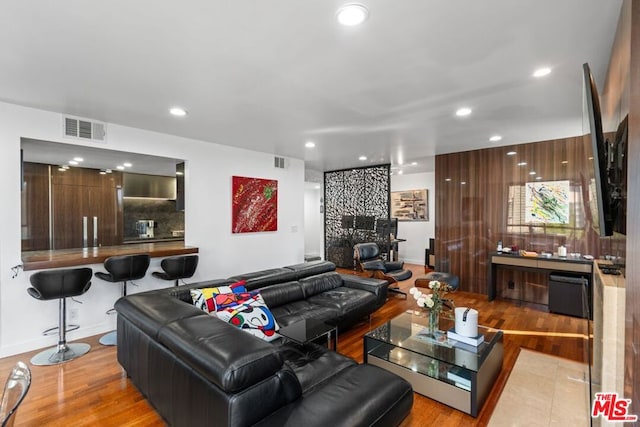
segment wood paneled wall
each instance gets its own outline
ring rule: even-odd
[[[575,137],[442,155],[436,156],[436,268],[441,271],[449,271],[459,276],[462,290],[480,293],[487,292],[487,261],[489,253],[495,251],[499,240],[505,246],[540,252],[556,252],[559,245],[565,245],[570,253],[592,254],[597,257],[623,245],[611,243],[612,238],[600,239],[591,226],[588,185],[593,174],[591,147],[589,137]],[[514,209],[514,192],[523,191],[526,182],[564,181],[570,181],[573,197],[570,210],[570,223],[565,226],[531,226],[523,221],[510,219],[510,209]],[[498,274],[498,296],[517,298],[536,303],[547,304],[546,275],[500,270]],[[514,289],[507,289],[510,280],[515,283]]]

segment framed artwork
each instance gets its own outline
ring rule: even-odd
[[[245,233],[254,232],[277,231],[277,180],[232,176],[232,233]]]
[[[525,183],[525,223],[569,224],[570,212],[570,181],[566,180],[564,181],[531,182]]]
[[[428,221],[428,189],[420,189],[418,190],[396,191],[391,193],[391,217],[398,218],[399,221]]]

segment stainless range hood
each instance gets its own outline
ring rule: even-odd
[[[123,190],[125,198],[147,198],[161,200],[176,200],[176,177],[127,173],[123,173]]]

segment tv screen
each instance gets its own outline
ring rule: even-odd
[[[354,228],[354,216],[352,215],[343,215],[341,219],[341,227],[345,229],[350,229]]]
[[[587,117],[589,125],[590,136],[593,153],[594,179],[593,192],[591,192],[591,215],[594,227],[601,236],[611,236],[613,233],[613,219],[612,206],[609,193],[608,172],[609,164],[608,160],[609,144],[604,138],[602,127],[602,122],[599,98],[595,82],[590,70],[589,66],[586,62],[583,66],[585,97],[585,108],[584,113]]]
[[[375,218],[376,217],[370,216],[360,216],[360,215],[355,217],[355,228],[361,230],[374,230]]]

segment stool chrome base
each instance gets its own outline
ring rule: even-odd
[[[99,339],[99,343],[106,346],[113,346],[117,345],[117,331],[113,331],[104,335]]]
[[[91,348],[89,344],[83,343],[67,343],[43,351],[35,355],[31,360],[31,364],[39,366],[44,366],[61,364],[79,357],[87,353]]]

